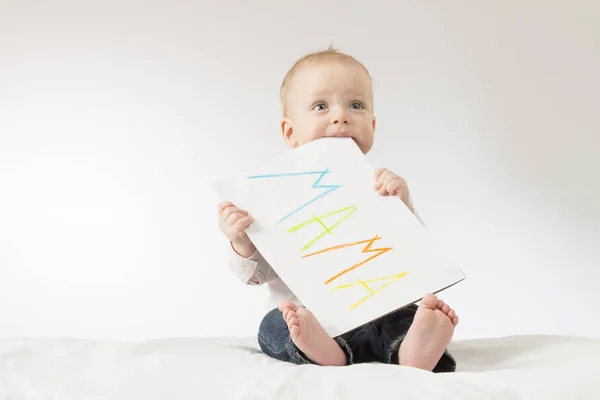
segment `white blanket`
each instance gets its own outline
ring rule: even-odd
[[[78,399],[121,399],[125,400],[180,399],[382,399],[389,398],[412,399],[600,399],[600,340],[557,336],[517,336],[504,338],[454,341],[449,349],[458,362],[457,373],[438,374],[394,365],[366,364],[343,367],[296,366],[271,359],[261,353],[253,338],[164,339],[134,343],[123,343],[87,340],[47,339],[26,339],[0,340],[0,399]]]

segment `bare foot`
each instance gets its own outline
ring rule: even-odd
[[[279,310],[283,312],[283,317],[287,324],[289,329],[291,338],[294,343],[313,363],[325,366],[341,366],[346,365],[346,358],[345,354],[336,341],[329,336],[321,325],[310,311],[304,307],[299,307],[295,304],[286,300],[280,305]]]
[[[458,317],[453,309],[432,294],[427,294],[421,301],[416,313],[412,324],[408,332],[399,349],[399,361],[400,365],[410,366],[430,371],[432,371],[440,359],[451,340],[453,335],[455,326],[458,324]]]

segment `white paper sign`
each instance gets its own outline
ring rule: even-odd
[[[248,211],[255,221],[247,232],[253,243],[281,278],[307,308],[313,312],[330,336],[335,337],[365,323],[420,300],[426,293],[436,293],[464,279],[464,274],[449,261],[434,245],[426,230],[397,196],[380,196],[374,188],[374,169],[351,138],[323,138],[304,145],[257,168],[249,169],[246,176],[232,181],[219,183],[216,188],[221,197]]]

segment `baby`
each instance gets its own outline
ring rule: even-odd
[[[261,322],[258,334],[258,342],[263,352],[276,359],[297,364],[311,363],[326,366],[339,366],[369,362],[393,363],[438,372],[454,372],[456,367],[455,359],[446,350],[459,319],[454,310],[433,294],[426,294],[418,306],[412,305],[394,312],[335,338],[330,338],[310,310],[306,309],[275,272],[246,235],[245,229],[254,222],[248,211],[240,209],[230,202],[222,202],[218,206],[220,228],[229,240],[232,248],[230,266],[242,282],[251,285],[261,285],[267,283],[270,290],[270,311]],[[367,69],[355,58],[331,49],[307,55],[298,60],[285,77],[281,89],[283,112],[281,130],[285,143],[293,148],[323,137],[351,137],[365,155],[370,151],[374,143],[375,122],[372,83]],[[391,195],[399,197],[417,218],[405,180],[387,169],[377,169],[374,173],[374,189],[381,195]]]

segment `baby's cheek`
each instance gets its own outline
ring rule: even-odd
[[[316,130],[312,132],[310,136],[310,140],[315,140],[320,138],[324,136],[325,136],[325,132],[322,132],[318,130]]]

